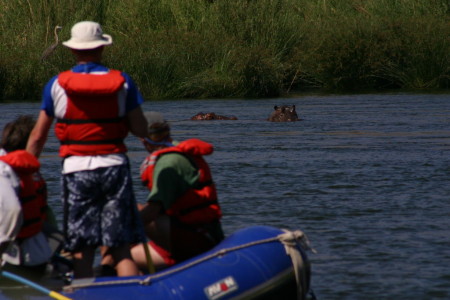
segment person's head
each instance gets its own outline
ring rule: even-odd
[[[7,152],[11,152],[17,150],[22,150],[26,148],[27,142],[30,134],[35,124],[34,118],[30,115],[21,115],[16,119],[6,124],[3,129],[2,133],[1,144],[0,146]]]
[[[148,124],[148,134],[147,138],[143,139],[143,143],[146,148],[150,153],[156,150],[172,146],[172,139],[170,133],[170,126],[161,113],[153,111],[143,112]]]
[[[92,21],[82,21],[74,25],[71,30],[71,38],[61,44],[71,49],[72,53],[76,56],[78,62],[100,61],[103,51],[103,47],[112,44],[112,38],[109,34],[104,34],[100,24]]]

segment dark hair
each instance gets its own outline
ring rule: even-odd
[[[99,46],[99,47],[92,49],[81,49],[83,50],[77,49],[70,49],[75,56],[78,61],[83,60],[100,59],[101,56],[103,51],[104,46]]]
[[[34,127],[35,123],[34,118],[30,115],[22,115],[13,121],[6,124],[3,129],[1,141],[1,147],[7,152],[18,150],[22,150],[26,148],[27,142],[31,132]]]

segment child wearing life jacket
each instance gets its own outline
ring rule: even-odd
[[[150,240],[147,245],[140,244],[133,247],[131,251],[133,258],[142,270],[147,266],[147,258],[145,254],[145,247],[149,247],[153,263],[157,269],[167,267],[202,253],[212,248],[220,242],[224,237],[220,221],[222,214],[218,201],[216,189],[209,167],[203,156],[213,154],[213,145],[198,139],[189,139],[178,143],[172,140],[170,133],[170,126],[159,112],[144,112],[148,125],[148,137],[142,139],[142,143],[150,154],[143,162],[140,169],[142,182],[150,191],[146,204],[140,206],[140,214],[146,230],[147,236]]]

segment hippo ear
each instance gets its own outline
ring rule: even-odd
[[[278,106],[274,106],[274,110],[277,110],[278,108]]]
[[[292,111],[295,111],[296,108],[295,105],[292,105]]]

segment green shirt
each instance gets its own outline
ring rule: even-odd
[[[199,175],[198,171],[184,155],[177,153],[170,153],[162,155],[157,161],[153,173],[153,184],[152,189],[148,197],[148,201],[156,201],[161,203],[166,211],[181,195],[182,195],[190,188],[195,186],[198,180]]]
[[[157,161],[153,173],[153,183],[152,188],[147,201],[153,201],[160,202],[166,210],[182,195],[189,189],[196,186],[198,183],[199,172],[192,164],[187,157],[182,154],[176,153],[163,154]],[[224,238],[224,234],[220,222],[214,222],[210,224],[204,224],[202,225],[213,239],[218,243]]]

